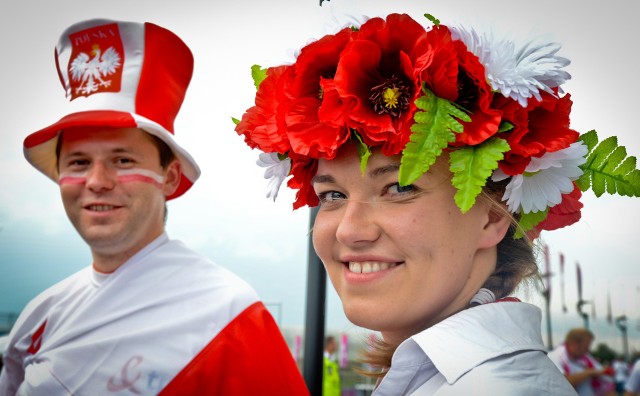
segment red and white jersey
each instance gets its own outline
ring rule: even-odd
[[[128,395],[273,394],[304,395],[308,392],[291,354],[275,322],[250,286],[234,274],[192,251],[179,242],[162,235],[110,275],[98,274],[89,266],[50,288],[29,303],[12,329],[4,358],[4,366],[0,379],[0,395]]]

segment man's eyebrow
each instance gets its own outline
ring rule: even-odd
[[[131,153],[135,153],[135,150],[130,148],[122,147],[115,147],[117,148],[113,148],[110,152],[113,154]],[[75,150],[66,154],[65,157],[86,155],[86,152],[82,150]]]

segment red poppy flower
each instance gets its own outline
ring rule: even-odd
[[[418,77],[426,63],[425,52],[417,49],[426,46],[426,32],[422,26],[413,20],[408,15],[392,14],[385,20],[378,18],[371,19],[362,25],[357,37],[346,46],[336,70],[335,83],[337,91],[344,103],[349,105],[349,126],[359,131],[365,143],[371,146],[382,146],[383,153],[390,155],[400,152],[408,140],[415,110],[415,100],[421,92]]]
[[[310,207],[318,206],[319,200],[311,184],[311,180],[317,171],[318,161],[304,156],[299,156],[294,154],[290,157],[292,164],[291,174],[292,176],[287,182],[288,187],[294,189],[298,190],[293,206],[294,210],[306,205]]]
[[[516,101],[499,96],[494,101],[493,105],[503,111],[505,120],[513,124],[514,128],[503,135],[511,147],[510,151],[505,154],[505,159],[498,164],[504,172],[509,175],[521,174],[529,163],[531,157],[541,157],[544,153],[557,151],[567,147],[578,139],[579,133],[569,128],[569,118],[572,102],[568,94],[560,98],[541,91],[542,101],[530,100],[527,108],[522,108]]]
[[[497,133],[501,119],[502,112],[491,107],[493,96],[492,90],[486,79],[484,66],[480,62],[477,56],[468,51],[463,42],[452,40],[450,29],[445,26],[437,26],[428,32],[428,44],[430,59],[428,66],[421,73],[421,79],[432,92],[438,97],[452,101],[471,112],[471,122],[463,122],[464,131],[456,136],[456,145],[477,145]]]
[[[568,194],[563,194],[561,203],[550,208],[546,218],[534,228],[539,232],[543,230],[553,230],[565,227],[575,223],[581,219],[581,210],[583,206],[580,200],[582,193],[580,189],[574,184],[574,190]]]
[[[336,35],[328,35],[317,41],[310,44],[303,48],[294,66],[294,74],[283,83],[282,97],[278,111],[278,117],[286,127],[286,132],[289,138],[292,150],[296,153],[316,158],[324,157],[329,159],[334,157],[337,149],[348,137],[349,131],[343,121],[346,111],[342,101],[338,96],[332,82],[341,52],[350,40],[353,33],[350,29],[344,29]]]
[[[334,35],[327,35],[318,40],[313,42],[302,48],[295,64],[295,80],[290,87],[291,96],[298,98],[310,96],[321,99],[323,97],[320,82],[321,79],[332,79],[335,75],[337,66],[342,52],[355,34],[350,28],[346,28]]]
[[[458,53],[459,69],[457,83],[458,95],[454,102],[470,111],[471,122],[462,122],[464,126],[464,131],[456,136],[456,145],[478,145],[497,133],[502,117],[502,111],[490,107],[493,97],[492,89],[487,80],[484,67],[480,62],[477,56],[468,51],[465,45],[460,41],[455,41],[454,45]]]
[[[255,101],[255,106],[248,109],[234,130],[240,135],[244,135],[245,142],[252,148],[258,148],[265,152],[278,152],[283,154],[290,150],[289,140],[284,132],[283,128],[279,128],[276,115],[279,103],[277,96],[278,87],[282,82],[281,78],[285,73],[291,69],[291,66],[281,66],[268,69],[266,78],[262,82],[257,91]]]
[[[425,54],[423,61],[425,65],[420,74],[420,80],[438,97],[452,101],[456,100],[458,96],[458,76],[459,70],[458,51],[454,45],[449,29],[444,26],[439,26],[434,28],[427,33],[427,39],[425,43],[426,48],[422,48]]]
[[[310,97],[303,97],[305,98],[295,99],[288,103],[285,118],[285,122],[287,125],[287,133],[292,150],[297,154],[304,155],[314,158],[325,157],[323,158],[331,159],[335,157],[338,147],[349,138],[349,131],[347,127],[343,126],[336,126],[326,123],[320,121],[318,115],[318,109],[321,103],[318,99]]]

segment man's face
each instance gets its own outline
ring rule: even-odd
[[[179,163],[175,161],[165,169],[161,168],[158,149],[148,134],[138,129],[130,128],[77,128],[64,131],[60,148],[59,163],[61,197],[67,214],[73,225],[91,248],[98,271],[110,272],[118,268],[100,268],[98,264],[103,257],[121,260],[118,266],[162,233],[164,229],[163,221],[165,197],[174,191],[179,180]]]
[[[586,355],[589,351],[592,342],[592,338],[585,338],[580,341],[574,341],[567,344],[567,350],[572,359],[577,359],[582,357]]]
[[[332,354],[333,353],[337,350],[337,342],[333,339],[329,341],[328,340],[326,347],[327,352]]]

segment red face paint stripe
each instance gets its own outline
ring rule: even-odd
[[[140,174],[130,174],[128,175],[124,175],[118,176],[118,181],[122,183],[139,182],[143,182],[151,184],[159,188],[162,188],[162,183],[160,183],[153,178],[152,177]]]
[[[163,176],[146,169],[135,169],[123,169],[115,171],[117,180],[120,183],[142,182],[151,184],[158,188],[162,188],[164,180]],[[60,177],[58,181],[59,185],[76,185],[85,184],[87,180],[87,171],[83,172],[72,172],[60,175]]]
[[[68,176],[63,176],[58,180],[59,185],[67,185],[69,184],[73,185],[80,184],[84,184],[86,181],[86,177]]]

